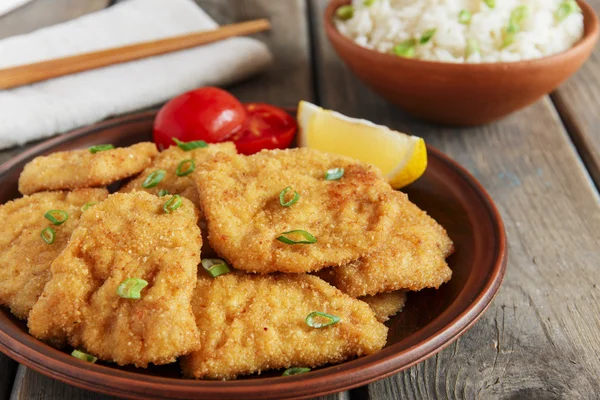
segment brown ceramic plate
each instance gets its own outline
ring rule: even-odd
[[[435,354],[464,333],[486,310],[499,288],[506,268],[507,252],[503,223],[492,201],[478,182],[463,168],[437,150],[429,148],[429,166],[424,176],[406,190],[411,200],[428,212],[447,229],[456,246],[456,253],[449,260],[453,273],[452,280],[439,290],[426,290],[409,294],[406,310],[387,323],[390,328],[387,347],[376,354],[291,377],[279,377],[280,373],[269,373],[235,381],[198,381],[182,379],[177,364],[146,369],[120,368],[108,363],[88,364],[70,356],[68,351],[59,351],[31,337],[24,323],[14,318],[7,309],[0,308],[0,350],[26,366],[58,380],[86,389],[129,398],[187,399],[202,398],[230,399],[251,398],[269,399],[306,398],[335,392],[363,385],[401,371]],[[41,143],[0,166],[0,204],[19,196],[17,189],[18,176],[26,163],[36,156],[106,143],[123,146],[150,139],[155,112],[151,111],[100,123]]]

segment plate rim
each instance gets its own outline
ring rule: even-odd
[[[428,154],[442,162],[472,188],[485,208],[496,235],[494,265],[472,302],[446,325],[422,342],[400,352],[396,351],[364,365],[369,356],[319,370],[310,375],[286,377],[285,381],[278,377],[255,380],[214,381],[181,379],[152,376],[150,381],[138,378],[146,377],[135,372],[119,370],[101,365],[87,365],[73,369],[67,362],[37,351],[12,337],[0,326],[0,351],[25,366],[52,378],[83,389],[135,399],[147,398],[167,389],[176,389],[169,395],[155,398],[168,399],[172,396],[190,396],[201,393],[208,396],[214,395],[223,398],[237,398],[242,395],[248,398],[281,398],[281,393],[288,393],[298,398],[308,398],[356,388],[390,376],[409,368],[434,355],[448,346],[475,324],[491,304],[498,292],[505,275],[508,259],[505,228],[501,216],[492,199],[482,185],[462,166],[436,148],[427,145]],[[75,139],[93,134],[116,126],[144,121],[155,116],[157,108],[102,121],[43,141],[15,156],[0,165],[0,178],[20,163],[27,161],[37,154]],[[126,376],[113,376],[105,370],[124,372]],[[265,385],[269,385],[269,391],[276,397],[270,397],[264,390]],[[305,381],[306,385],[299,389],[299,382]],[[122,387],[127,387],[131,390],[123,391]],[[50,366],[43,361],[51,361]],[[394,345],[383,350],[393,349]],[[132,380],[138,383],[132,386]],[[56,368],[55,363],[61,368]]]

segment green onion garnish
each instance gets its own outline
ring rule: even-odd
[[[561,22],[573,13],[581,11],[576,1],[572,0],[562,1],[559,6],[554,15],[557,22]]]
[[[505,30],[504,35],[503,48],[504,48],[514,43],[515,35],[522,30],[523,21],[527,18],[529,14],[529,10],[527,6],[523,5],[512,10],[508,26]]]
[[[300,196],[298,192],[294,191],[294,194],[292,199],[286,202],[285,200],[287,192],[293,189],[289,186],[287,187],[281,191],[279,197],[281,206],[285,207],[289,207],[294,204],[299,200]]]
[[[346,5],[339,7],[336,11],[336,17],[341,20],[347,20],[352,18],[354,14],[354,7],[351,5]]]
[[[191,159],[187,159],[182,161],[181,161],[176,170],[176,174],[177,176],[182,177],[186,176],[190,174],[194,171],[196,166],[195,164],[195,160]]]
[[[397,45],[392,50],[395,55],[406,58],[414,58],[416,50],[415,48],[417,43],[415,39],[410,39]]]
[[[205,270],[214,278],[220,275],[225,274],[230,272],[229,266],[224,260],[216,258],[210,258],[208,259],[202,259],[201,263]]]
[[[128,278],[119,285],[117,289],[117,295],[123,298],[130,299],[141,299],[141,290],[145,288],[149,283],[143,279],[137,278]]]
[[[87,362],[94,363],[97,361],[97,357],[91,355],[84,352],[77,350],[75,350],[70,354],[74,357]]]
[[[317,239],[313,235],[306,231],[302,230],[294,230],[290,231],[284,232],[275,239],[286,244],[312,244],[317,242]],[[305,240],[296,241],[289,238],[283,235],[292,235],[297,234],[303,237]]]
[[[163,197],[169,194],[168,190],[164,189],[162,189],[158,192],[158,196],[161,197]]]
[[[375,1],[376,0],[364,0],[363,4],[365,7],[369,7],[373,5]]]
[[[340,322],[340,318],[336,316],[321,312],[316,311],[310,313],[305,320],[307,325],[314,328],[321,328],[330,326]],[[318,322],[314,320],[318,317],[321,319],[324,319],[328,322]]]
[[[180,195],[176,194],[175,194],[163,205],[163,209],[166,213],[170,213],[178,208],[182,205],[182,201]]]
[[[342,178],[344,174],[344,168],[334,168],[326,171],[325,176],[325,180],[338,180]]]
[[[110,150],[114,149],[114,146],[111,144],[103,144],[99,145],[96,145],[89,147],[89,151],[93,154],[103,151]]]
[[[282,376],[288,376],[305,373],[311,371],[311,368],[301,367],[294,367],[286,369],[283,373]]]
[[[180,148],[185,151],[188,151],[199,148],[204,148],[208,147],[208,145],[205,141],[201,140],[196,141],[184,142],[181,141],[175,138],[173,138],[173,140],[177,145]]]
[[[466,53],[465,57],[468,58],[473,54],[480,53],[479,43],[476,39],[472,38],[468,38],[467,40]]]
[[[60,225],[67,221],[68,219],[68,213],[62,210],[50,210],[44,214],[44,217],[50,221],[53,225]]]
[[[90,202],[86,203],[83,207],[82,205],[81,210],[83,212],[85,211],[92,206],[98,203],[96,202]]]
[[[156,170],[149,174],[142,184],[143,189],[144,188],[151,188],[157,186],[160,181],[164,178],[166,174],[166,170]]]
[[[432,39],[438,29],[434,28],[429,30],[428,30],[422,34],[420,39],[419,42],[422,46],[423,45],[427,43]]]
[[[490,8],[492,9],[495,8],[495,0],[483,0],[486,5]]]
[[[52,228],[50,227],[46,227],[48,228],[43,229],[40,234],[41,238],[48,244],[52,244],[55,240],[56,231]]]
[[[464,24],[466,24],[465,25],[470,23],[472,16],[471,12],[470,12],[467,10],[461,10],[458,17],[459,23]]]

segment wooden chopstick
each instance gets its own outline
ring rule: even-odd
[[[266,19],[259,19],[245,22],[223,26],[214,30],[198,32],[157,40],[145,42],[60,58],[2,69],[0,69],[0,89],[6,89],[93,69],[190,48],[232,37],[252,34],[270,29],[270,22]]]

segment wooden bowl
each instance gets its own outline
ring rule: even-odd
[[[338,31],[333,22],[335,10],[342,5],[348,4],[350,0],[332,0],[325,11],[324,22],[327,35],[335,50],[351,71],[374,91],[392,103],[411,114],[422,119],[442,124],[468,126],[489,123],[534,102],[554,89],[578,70],[590,55],[598,39],[599,31],[599,21],[593,9],[582,0],[578,0],[584,16],[584,37],[569,50],[550,56],[530,61],[475,64],[460,64],[409,59],[368,49],[358,45]]]
[[[112,363],[87,364],[69,355],[69,349],[57,350],[30,336],[25,323],[14,318],[6,308],[0,307],[0,351],[31,368],[51,377],[79,387],[112,395],[136,399],[274,399],[307,398],[357,387],[406,369],[443,349],[473,325],[490,304],[499,288],[506,268],[507,252],[503,223],[492,201],[478,182],[466,170],[437,150],[428,147],[429,165],[423,177],[406,189],[411,200],[427,211],[445,227],[456,246],[456,253],[448,260],[454,276],[438,290],[425,290],[409,294],[406,309],[387,323],[390,329],[386,347],[377,353],[337,365],[323,367],[305,374],[281,378],[281,370],[232,381],[208,381],[183,379],[178,364],[139,369],[132,367],[119,367]],[[0,205],[18,196],[17,182],[24,165],[35,156],[107,143],[122,146],[150,140],[155,110],[100,123],[41,143],[0,166]]]

